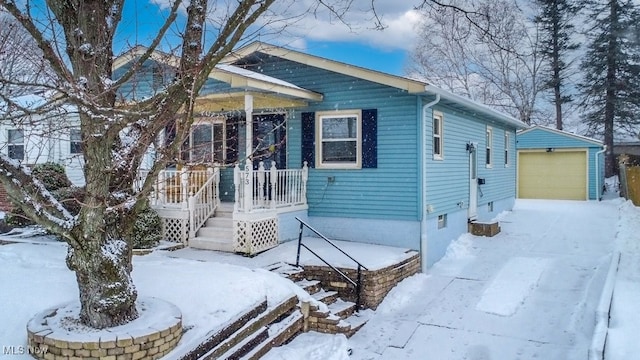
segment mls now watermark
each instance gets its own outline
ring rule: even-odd
[[[24,354],[33,355],[42,355],[48,353],[48,347],[44,346],[3,346],[3,355],[26,355]]]

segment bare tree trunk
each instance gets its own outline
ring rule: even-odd
[[[614,169],[615,157],[613,151],[613,144],[614,128],[615,112],[616,92],[617,78],[616,74],[617,64],[616,56],[618,44],[617,41],[617,35],[612,32],[609,35],[609,40],[607,46],[607,61],[606,90],[604,122],[604,144],[607,148],[605,155],[605,176],[610,177],[614,175]],[[611,1],[610,4],[611,29],[619,29],[618,6],[618,1]]]
[[[138,317],[135,305],[137,294],[130,273],[132,268],[131,263],[131,248],[125,241],[106,237],[103,232],[95,232],[83,244],[83,248],[68,247],[67,265],[75,272],[79,288],[81,308],[80,319],[83,323],[96,328],[106,328],[124,324]]]

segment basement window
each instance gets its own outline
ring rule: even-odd
[[[443,215],[439,215],[438,218],[437,225],[438,223],[438,229],[442,229],[446,227],[447,225],[447,215],[445,214],[441,214]]]

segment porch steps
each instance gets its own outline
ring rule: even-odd
[[[233,252],[233,221],[232,217],[233,213],[233,204],[225,203],[221,203],[216,210],[215,215],[207,220],[204,226],[197,231],[195,238],[189,240],[189,246],[196,249],[213,250],[228,252]]]
[[[266,300],[257,304],[217,329],[211,331],[190,350],[178,356],[180,360],[218,359],[258,359],[269,351],[272,347],[282,345],[300,332],[303,326],[303,316],[296,307],[298,300],[295,295],[270,308]]]
[[[309,330],[325,333],[329,333],[334,334],[341,333],[349,337],[356,333],[369,319],[371,311],[364,311],[356,312],[356,307],[355,303],[340,299],[336,291],[326,291],[319,280],[309,280],[304,277],[304,269],[285,263],[275,263],[264,268],[291,279],[297,285],[311,295],[315,302],[310,304],[309,315]]]

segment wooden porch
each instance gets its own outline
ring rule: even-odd
[[[233,169],[234,201],[222,203],[220,199],[221,167],[210,167],[203,170],[195,169],[165,170],[160,173],[154,185],[150,200],[150,204],[162,218],[164,238],[169,241],[180,242],[190,247],[241,253],[251,255],[258,253],[278,245],[278,214],[307,209],[306,188],[308,176],[308,168],[306,164],[300,169],[277,169],[275,160],[266,166],[262,161],[254,171],[252,161],[247,161],[243,169],[237,164]],[[143,180],[146,174],[142,172],[140,176]]]

